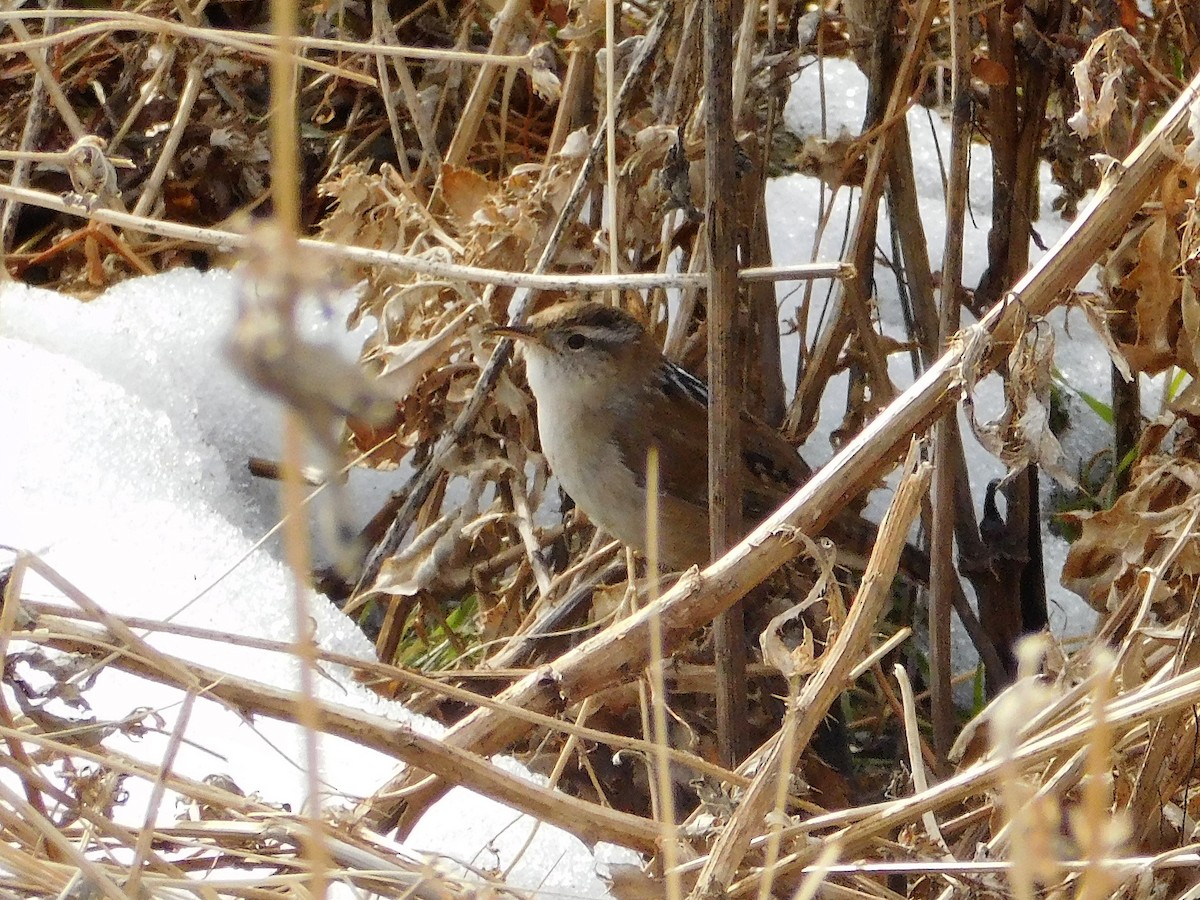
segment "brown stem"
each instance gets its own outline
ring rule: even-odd
[[[705,135],[706,227],[709,262],[708,297],[709,417],[708,451],[709,469],[710,548],[713,559],[719,559],[742,533],[741,510],[740,396],[741,370],[737,351],[737,212],[733,202],[735,194],[735,147],[732,129],[732,0],[705,0]],[[744,618],[741,604],[733,604],[717,618],[714,631],[716,660],[718,741],[724,765],[734,766],[744,751],[747,700]]]
[[[952,599],[959,586],[952,559],[958,481],[953,447],[958,444],[957,425],[953,412],[938,422],[935,432],[935,467],[932,492],[931,571],[929,610],[930,656],[930,697],[935,749],[940,765],[944,767],[956,728],[951,685],[952,666],[950,630]],[[971,50],[967,4],[961,0],[951,0],[952,99],[951,147],[947,194],[947,227],[944,251],[941,306],[939,320],[939,345],[944,349],[960,325],[963,225],[965,215],[970,143],[970,76]]]

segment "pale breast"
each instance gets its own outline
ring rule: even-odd
[[[633,473],[625,466],[612,439],[612,419],[603,415],[576,415],[573,410],[564,416],[539,406],[538,424],[541,442],[552,472],[580,509],[594,522],[623,542],[642,550],[645,542],[645,492],[637,483]]]
[[[568,494],[591,521],[615,538],[641,552],[646,552],[646,491],[621,457],[611,433],[612,419],[602,414],[563,417],[544,412],[539,408],[539,428],[542,445],[552,471]],[[702,564],[708,559],[708,522],[703,510],[662,496],[660,510],[659,544],[660,558],[666,568],[680,569],[695,564]]]
[[[643,478],[631,469],[615,437],[617,429],[629,426],[609,403],[609,395],[602,390],[590,391],[586,383],[575,382],[571,393],[563,391],[551,368],[532,353],[527,366],[528,379],[538,400],[538,425],[541,444],[551,470],[569,496],[590,520],[618,540],[644,553],[646,549],[646,492]],[[705,510],[667,497],[661,497],[659,539],[660,557],[665,567],[679,569],[708,560],[708,524]]]

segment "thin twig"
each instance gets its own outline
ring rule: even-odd
[[[543,266],[535,272],[516,272],[442,262],[435,259],[302,238],[297,245],[303,250],[326,254],[332,259],[400,270],[449,281],[546,291],[596,292],[615,289],[632,290],[678,287],[703,287],[707,278],[706,273],[624,273],[616,276],[605,274],[546,274]],[[135,216],[106,208],[90,210],[70,204],[60,196],[46,192],[0,184],[0,197],[106,224],[218,248],[225,251],[249,247],[252,239],[243,233],[213,228],[205,228]],[[742,268],[738,276],[745,281],[783,281],[848,277],[850,270],[843,262],[788,266]]]
[[[851,241],[851,261],[856,267],[857,279],[843,283],[833,321],[821,332],[797,390],[796,411],[791,418],[804,432],[816,418],[819,399],[836,368],[841,351],[853,327],[862,342],[870,375],[873,396],[881,400],[890,400],[892,390],[882,353],[867,306],[867,285],[872,279],[875,241],[875,220],[879,198],[883,189],[890,143],[894,132],[889,128],[880,134],[868,154],[866,174],[863,181],[861,209]],[[919,73],[918,65],[938,4],[932,0],[924,0],[910,24],[909,37],[883,118],[884,122],[897,121],[901,110],[907,108]]]
[[[204,685],[200,696],[278,720],[303,724],[302,717],[315,719],[321,732],[339,737],[407,763],[412,769],[436,773],[571,832],[586,840],[603,840],[646,850],[654,848],[659,836],[658,825],[639,817],[602,808],[554,792],[501,769],[490,762],[412,730],[409,726],[381,716],[311,698],[307,702],[311,710],[298,711],[295,692],[161,653],[154,659],[118,651],[111,661],[114,666],[143,678],[187,690],[194,684]],[[30,633],[25,637],[83,654],[112,645],[115,636],[102,630],[75,626],[56,628],[56,634]],[[653,744],[646,741],[647,752],[652,752]]]
[[[25,121],[18,149],[22,154],[33,151],[38,144],[45,124],[45,114],[48,91],[40,68],[36,68],[28,100]],[[0,264],[11,248],[21,204],[8,199],[0,212]],[[15,161],[8,183],[16,187],[23,187],[27,182],[33,160],[22,156]],[[43,22],[43,32],[48,35],[54,32],[55,19],[48,16]],[[41,49],[33,52],[44,64],[48,50]],[[50,0],[46,10],[55,10],[61,0]],[[0,281],[5,277],[7,270],[0,267]]]
[[[168,172],[175,160],[175,154],[179,146],[203,81],[204,57],[198,57],[189,64],[183,89],[179,97],[177,110],[155,166],[150,175],[143,183],[140,196],[131,214],[135,216],[148,216],[152,211]]]

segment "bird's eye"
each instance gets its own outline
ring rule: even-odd
[[[566,339],[566,344],[570,349],[577,350],[582,349],[586,343],[585,337],[581,334],[577,333],[573,333]]]

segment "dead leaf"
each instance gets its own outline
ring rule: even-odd
[[[1200,180],[1200,172],[1182,165],[1176,165],[1163,179],[1158,190],[1164,213],[1173,220],[1186,212],[1196,198],[1197,185]]]
[[[1116,28],[1103,33],[1094,40],[1082,59],[1071,68],[1079,100],[1079,110],[1068,119],[1068,125],[1083,138],[1099,134],[1107,128],[1118,106],[1118,93],[1124,70],[1123,50],[1127,47],[1137,48],[1133,39],[1124,29]],[[1101,84],[1099,93],[1093,88],[1092,70],[1097,64],[1100,68]]]
[[[401,552],[385,561],[369,593],[380,593],[393,596],[410,597],[422,592],[438,594],[456,593],[470,584],[470,568],[467,562],[471,541],[462,534],[463,521],[471,517],[473,508],[469,503],[453,514],[443,517],[423,531]]]
[[[657,900],[665,895],[665,886],[661,879],[656,878],[644,872],[638,867],[626,864],[609,864],[609,892],[618,900]]]
[[[557,61],[552,46],[547,42],[542,42],[531,47],[527,54],[529,61],[527,68],[535,93],[547,103],[557,103],[561,96],[562,86],[557,70]]]
[[[495,185],[483,175],[471,169],[446,164],[442,169],[441,180],[441,190],[447,208],[462,226],[469,225],[477,214],[492,197],[496,189]]]
[[[835,557],[832,546],[823,541],[819,544],[803,532],[795,531],[792,538],[801,542],[819,570],[819,577],[804,600],[772,618],[760,635],[759,641],[764,661],[778,669],[789,681],[803,677],[816,670],[821,656],[816,651],[814,634],[800,617],[812,606],[828,599],[830,606],[840,605],[840,597],[833,599],[832,595],[840,592],[834,572]]]
[[[379,357],[384,360],[384,368],[375,381],[378,388],[397,400],[401,400],[408,396],[418,383],[433,367],[447,356],[456,339],[462,332],[473,310],[466,308],[434,335],[423,339],[413,339],[397,345],[386,345],[379,350]]]
[[[1127,382],[1134,377],[1129,362],[1114,339],[1110,321],[1110,313],[1100,298],[1095,294],[1084,292],[1077,292],[1072,299],[1072,305],[1082,309],[1090,325],[1108,353],[1111,361]]]
[[[991,87],[1000,87],[1008,84],[1010,79],[1009,72],[1005,66],[987,57],[978,57],[971,64],[971,75]]]
[[[1123,351],[1135,369],[1151,374],[1156,374],[1175,364],[1179,331],[1182,324],[1179,303],[1181,281],[1176,272],[1179,261],[1179,242],[1174,225],[1161,209],[1155,213],[1137,243],[1137,262],[1121,283],[1120,287],[1134,295],[1134,312],[1136,324],[1135,340],[1132,346],[1123,347]]]
[[[1193,540],[1174,550],[1177,539],[1186,531],[1200,493],[1200,464],[1192,459],[1185,448],[1177,445],[1171,455],[1153,454],[1138,461],[1132,469],[1130,489],[1120,496],[1110,509],[1093,512],[1077,512],[1064,515],[1081,525],[1081,536],[1072,544],[1062,574],[1062,584],[1078,594],[1097,610],[1105,613],[1117,607],[1133,591],[1141,595],[1148,585],[1141,576],[1147,567],[1154,568],[1171,556],[1171,562],[1150,599],[1160,620],[1167,621],[1182,613],[1200,579],[1200,553]]]
[[[1005,464],[1008,479],[1035,462],[1064,486],[1075,486],[1075,479],[1062,467],[1063,449],[1049,427],[1049,414],[1055,342],[1053,330],[1042,321],[1030,327],[1017,329],[1023,335],[1015,342],[1008,358],[1008,376],[1003,381],[1005,408],[997,419],[981,423],[976,416],[973,394],[974,380],[969,371],[964,373],[964,392],[963,407],[973,432],[981,445]],[[964,353],[964,368],[967,357]]]

